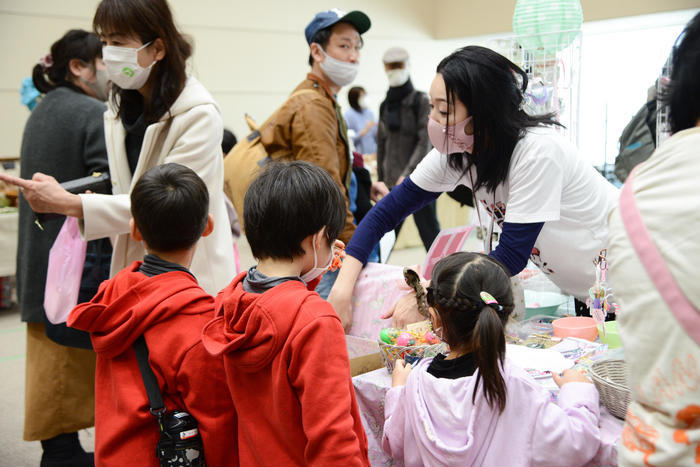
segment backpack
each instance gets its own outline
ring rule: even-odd
[[[614,173],[621,182],[625,181],[629,174],[635,166],[649,158],[656,148],[656,126],[657,104],[656,99],[653,99],[643,105],[624,129],[619,139],[619,143],[620,151],[615,160]]]
[[[224,192],[231,201],[236,211],[243,231],[245,227],[243,221],[244,198],[249,186],[259,173],[260,169],[273,160],[268,154],[266,149],[261,140],[260,128],[274,124],[279,108],[259,127],[249,115],[245,114],[246,123],[252,132],[244,138],[236,143],[224,159]],[[291,98],[301,94],[316,92],[311,89],[302,89],[290,95],[287,100],[280,108],[284,107]]]

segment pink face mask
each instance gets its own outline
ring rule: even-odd
[[[430,117],[429,119],[427,129],[429,137],[434,147],[442,154],[448,154],[462,152],[467,152],[471,153],[473,149],[474,135],[466,135],[465,128],[473,118],[470,116],[460,123],[448,127],[444,127]]]

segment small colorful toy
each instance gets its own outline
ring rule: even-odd
[[[604,249],[600,251],[598,258],[593,261],[595,269],[596,279],[594,285],[589,290],[589,297],[586,302],[594,319],[603,329],[603,335],[605,335],[605,328],[604,324],[607,313],[610,311],[610,305],[607,300],[613,295],[607,287],[605,287],[607,264],[606,254],[607,250]],[[613,303],[614,312],[617,313],[618,309],[617,305]]]
[[[341,267],[342,263],[342,259],[344,256],[344,245],[342,246],[336,244],[334,247],[334,255],[329,269],[332,273],[337,270]]]
[[[404,347],[412,346],[416,344],[416,338],[411,334],[407,332],[402,332],[399,336],[396,341],[396,345]]]
[[[399,335],[399,331],[393,328],[385,328],[380,331],[380,338],[384,343],[392,345],[395,343]]]
[[[429,331],[425,333],[424,337],[425,343],[430,345],[437,344],[440,342],[439,338],[437,337],[433,331]]]

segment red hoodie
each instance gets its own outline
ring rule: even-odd
[[[166,408],[185,410],[197,420],[202,438],[206,463],[212,466],[238,465],[235,430],[236,417],[227,388],[221,359],[213,357],[204,350],[201,340],[201,329],[213,317],[214,299],[203,291],[191,275],[183,271],[173,271],[150,277],[138,271],[141,262],[137,261],[110,280],[103,282],[91,302],[80,304],[71,311],[67,322],[69,326],[90,332],[97,359],[95,391],[95,463],[99,466],[158,466],[155,448],[160,437],[156,418],[150,414],[147,395],[132,345],[139,336],[144,335],[149,351],[149,362],[158,381]]]
[[[366,436],[362,425],[351,379],[344,333],[340,320],[331,305],[298,281],[290,280],[259,294],[244,291],[242,282],[247,273],[241,273],[216,298],[216,318],[204,327],[203,338],[206,349],[214,355],[223,355],[229,388],[238,416],[239,453],[241,465],[343,465],[348,466],[369,465]]]

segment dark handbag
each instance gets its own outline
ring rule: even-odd
[[[161,467],[172,466],[205,466],[203,444],[195,418],[188,413],[177,409],[169,412],[165,407],[157,380],[148,362],[148,348],[144,337],[140,336],[134,343],[133,346],[149,401],[151,415],[155,416],[157,420],[161,437],[156,447],[156,456]]]

